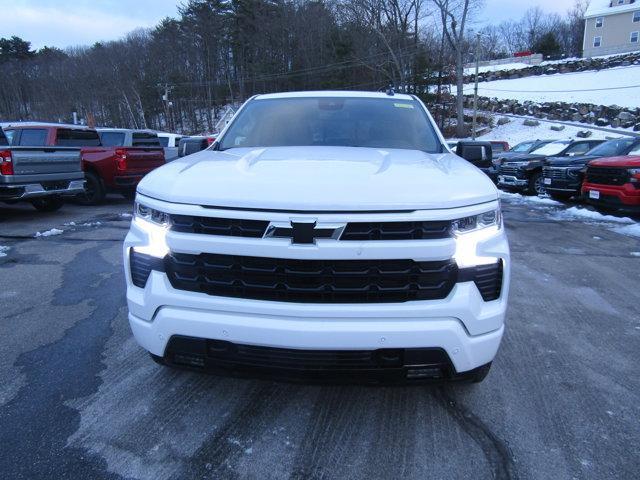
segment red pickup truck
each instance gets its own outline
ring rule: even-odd
[[[80,147],[82,167],[85,174],[85,193],[78,196],[77,201],[82,204],[93,205],[101,203],[109,191],[117,191],[127,198],[135,196],[135,188],[144,175],[157,167],[165,164],[164,151],[155,133],[151,132],[120,129],[94,129],[83,127],[52,124],[16,124],[4,129],[9,137],[22,138],[28,136],[32,139],[37,137],[37,142],[43,146]]]
[[[605,209],[640,214],[640,156],[623,156],[590,161],[588,165],[582,187],[582,193],[590,204]]]

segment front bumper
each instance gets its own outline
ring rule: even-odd
[[[636,188],[630,183],[620,186],[601,185],[597,184],[583,183],[582,192],[588,203],[598,207],[610,208],[625,212],[636,213],[640,213],[640,189]],[[592,198],[595,196],[590,192],[597,192],[598,198]]]
[[[85,180],[73,180],[69,181],[64,181],[37,183],[18,184],[4,185],[0,185],[0,200],[27,200],[35,198],[58,195],[69,196],[77,195],[83,193]]]
[[[546,190],[567,193],[572,193],[579,194],[581,187],[581,183],[577,181],[564,180],[560,180],[546,177],[543,178],[543,183]]]
[[[152,270],[142,289],[133,284],[129,259],[132,248],[150,246],[150,235],[133,221],[123,247],[130,325],[138,343],[155,356],[166,357],[171,339],[182,337],[228,342],[239,345],[310,351],[376,351],[382,349],[442,349],[450,360],[453,372],[468,372],[491,362],[497,352],[503,333],[510,278],[509,248],[504,229],[477,242],[472,253],[480,257],[499,258],[503,263],[502,289],[498,300],[484,301],[474,281],[458,281],[444,299],[385,303],[304,303],[228,297],[175,289],[164,272]],[[318,240],[315,246],[295,246],[286,238],[242,238],[169,231],[166,235],[166,245],[171,252],[190,254],[211,253],[231,255],[309,260],[357,260],[411,259],[415,261],[439,261],[455,258],[457,246],[462,245],[451,238],[432,240],[359,241]],[[231,216],[279,221],[289,217],[287,213],[222,211],[195,206],[173,205],[145,199],[146,203],[174,214],[182,212],[213,216]],[[410,213],[411,218],[426,215],[431,219],[459,218],[498,207],[494,204],[471,206],[455,212],[448,210]],[[389,214],[337,214],[317,214],[319,223],[365,220],[378,222],[380,217],[389,218]]]
[[[498,185],[507,187],[512,188],[516,188],[520,189],[528,187],[529,181],[526,179],[522,179],[515,176],[509,175],[504,175],[498,174]]]

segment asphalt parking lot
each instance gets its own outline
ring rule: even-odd
[[[513,253],[513,276],[506,336],[489,377],[481,384],[413,387],[315,386],[217,377],[167,369],[154,364],[133,339],[127,324],[121,246],[128,227],[131,204],[114,196],[109,205],[91,208],[68,205],[55,214],[40,214],[28,206],[0,206],[0,246],[9,247],[0,258],[0,467],[3,479],[75,478],[152,479],[212,478],[299,479],[315,478],[550,479],[638,479],[640,463],[640,239],[613,232],[602,223],[551,219],[549,206],[506,201],[503,207]],[[64,233],[35,239],[32,235],[56,228]]]

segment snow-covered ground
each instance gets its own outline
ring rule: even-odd
[[[581,222],[598,225],[610,231],[632,237],[636,237],[640,238],[640,223],[628,217],[621,217],[603,214],[590,208],[581,206],[574,206],[568,207],[563,203],[547,198],[542,198],[534,196],[524,196],[516,193],[512,193],[501,191],[499,196],[502,202],[514,204],[527,204],[534,208],[542,208],[549,219],[556,221],[570,221]],[[631,252],[634,254],[639,252]]]
[[[479,95],[487,97],[496,97],[500,99],[514,99],[522,102],[527,101],[541,102],[550,101],[557,101],[587,103],[593,103],[601,105],[616,105],[632,108],[640,108],[640,64],[597,71],[591,71],[527,77],[518,79],[483,82],[479,83]],[[473,90],[473,84],[466,84],[465,89],[465,94],[471,94]]]
[[[562,139],[575,138],[579,131],[590,130],[588,126],[584,126],[578,127],[566,125],[564,130],[558,131],[551,130],[551,126],[559,124],[540,122],[540,126],[532,127],[523,125],[523,119],[509,117],[511,121],[504,125],[495,126],[492,131],[485,135],[478,137],[478,140],[482,140],[487,141],[492,140],[507,141],[512,146],[524,141],[535,139],[551,139],[558,140]],[[598,130],[592,129],[593,133],[590,139],[598,139],[613,138],[619,136],[624,136],[622,132],[618,135]],[[495,119],[500,118],[500,115],[496,115]]]

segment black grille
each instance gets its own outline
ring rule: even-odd
[[[439,239],[451,237],[451,221],[431,221],[429,222],[385,222],[349,223],[341,236],[341,240],[354,241],[385,240],[408,240]]]
[[[457,280],[457,266],[453,260],[430,262],[417,262],[409,260],[299,260],[207,254],[193,255],[173,253],[165,259],[165,268],[169,279],[174,288],[219,296],[289,302],[316,303],[375,303],[441,299],[446,298]]]
[[[460,270],[458,281],[473,281],[478,289],[484,301],[492,301],[500,298],[503,276],[503,265],[501,260],[496,263],[488,265],[482,265],[470,268]]]
[[[417,222],[358,222],[348,223],[342,235],[341,240],[350,241],[389,240],[409,240],[438,239],[450,237],[451,221],[419,221]],[[171,230],[178,232],[239,237],[260,238],[264,235],[269,223],[268,221],[172,215],[171,219],[172,223]]]
[[[225,341],[179,336],[172,336],[167,346],[166,357],[170,362],[187,364],[191,366],[205,366],[208,360],[212,360],[218,365],[228,365],[305,371],[391,369],[408,366],[435,366],[450,371],[450,359],[444,350],[437,348],[359,350],[313,350],[281,348],[236,344]]]
[[[624,185],[630,181],[630,176],[626,168],[613,168],[609,167],[605,168],[601,167],[588,167],[586,174],[586,182],[589,183],[605,185]]]
[[[164,259],[161,259],[137,252],[133,248],[130,252],[130,267],[133,284],[138,287],[144,288],[152,270],[160,271],[164,271]]]
[[[512,176],[518,177],[520,176],[522,172],[518,167],[506,165],[502,165],[499,170],[499,175]]]
[[[269,223],[266,221],[205,217],[186,216],[178,215],[172,215],[171,218],[172,223],[171,230],[179,232],[240,237],[261,238],[264,234]]]
[[[563,180],[568,178],[567,171],[569,171],[565,168],[555,168],[543,167],[543,176],[547,178],[557,179],[559,180]]]

